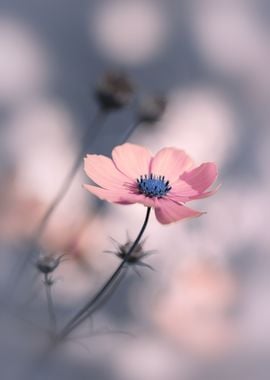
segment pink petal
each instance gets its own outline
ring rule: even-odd
[[[202,212],[199,212],[189,208],[171,200],[164,198],[160,199],[156,199],[156,204],[155,213],[157,218],[159,222],[163,224],[167,224],[178,221],[183,219],[197,217],[203,214]]]
[[[216,179],[217,177],[217,168],[215,164],[210,162],[209,163],[205,163],[194,169],[188,172],[183,173],[180,178],[184,181],[188,183],[191,187],[199,193],[203,192],[211,186]]]
[[[139,203],[142,204],[147,207],[154,207],[155,203],[154,199],[147,197],[146,197],[142,194],[133,193],[133,192],[126,188],[116,190],[116,189],[111,190],[107,190],[96,186],[86,184],[85,183],[84,188],[101,199],[112,203],[129,204]]]
[[[129,193],[124,191],[111,190],[107,190],[96,186],[86,184],[82,186],[87,190],[101,199],[112,203],[129,204],[135,203],[132,198],[129,197]]]
[[[107,157],[100,155],[91,154],[87,156],[84,160],[84,168],[87,175],[98,185],[108,190],[113,189],[117,189],[122,187],[124,183],[130,181],[128,177],[121,173],[115,166],[112,160]]]
[[[112,152],[112,157],[115,164],[118,169],[127,176],[132,179],[135,180],[142,175],[149,174],[150,165],[151,159],[151,155],[149,151],[145,148],[134,144],[127,143],[122,145],[115,147]]]
[[[210,191],[204,192],[194,196],[190,197],[189,200],[194,200],[206,198],[213,195],[219,190],[220,186],[217,186],[216,188]]]
[[[141,194],[132,194],[131,196],[130,194],[130,199],[131,199],[135,202],[133,203],[138,203],[142,204],[147,207],[155,207],[155,200],[154,198],[146,197],[145,195]]]
[[[172,200],[179,202],[186,202],[190,200],[194,197],[198,195],[198,191],[194,190],[188,183],[182,180],[178,180],[178,181],[172,184],[172,189],[168,192],[167,197]]]
[[[192,159],[182,150],[174,148],[164,148],[159,151],[153,159],[151,165],[151,173],[163,176],[172,183],[176,181],[184,171],[191,169],[193,165]]]

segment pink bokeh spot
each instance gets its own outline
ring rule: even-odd
[[[104,201],[126,205],[137,203],[143,204],[144,206],[154,208],[157,220],[162,224],[167,224],[188,218],[198,217],[204,213],[185,206],[186,202],[198,199],[206,198],[215,193],[217,189],[212,190],[208,190],[216,180],[217,176],[217,168],[215,163],[208,162],[196,167],[192,159],[182,150],[170,147],[161,149],[154,157],[151,152],[145,148],[134,144],[126,143],[114,148],[112,154],[112,159],[104,156],[91,154],[86,156],[84,163],[84,168],[87,175],[96,185],[85,184],[84,188]]]

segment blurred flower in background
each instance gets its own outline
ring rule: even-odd
[[[40,92],[47,84],[50,79],[52,72],[52,61],[41,39],[36,36],[30,26],[5,13],[0,15],[0,48],[2,53],[0,60],[0,101],[12,101],[24,100],[37,96]]]
[[[108,58],[119,64],[127,64],[136,65],[144,63],[154,58],[161,53],[169,34],[169,22],[166,16],[166,8],[159,2],[155,2],[147,0],[115,0],[111,1],[103,1],[96,8],[95,12],[91,11],[90,25],[89,30],[91,38],[95,37],[99,48]]]
[[[239,131],[236,124],[237,120],[234,110],[228,99],[215,89],[201,86],[197,87],[193,86],[185,89],[176,89],[169,94],[168,99],[168,104],[164,116],[159,123],[159,129],[155,139],[152,138],[152,131],[144,131],[141,138],[153,149],[159,149],[161,144],[171,145],[173,140],[179,146],[188,151],[195,161],[217,161],[220,166],[232,156],[236,147]],[[138,131],[138,135],[142,132]]]
[[[161,330],[174,341],[183,349],[198,355],[203,355],[215,357],[222,353],[232,349],[232,346],[239,337],[237,335],[237,322],[234,311],[237,305],[237,283],[228,270],[209,258],[186,258],[186,262],[183,262],[178,270],[173,274],[170,282],[168,288],[160,298],[153,316]]]
[[[212,1],[204,0],[200,2],[196,1],[192,7],[194,32],[195,36],[203,55],[213,67],[237,78],[245,80],[251,80],[254,74],[260,74],[260,69],[264,67],[269,60],[269,48],[268,43],[267,28],[256,10],[256,4],[248,1],[234,1],[228,0]]]

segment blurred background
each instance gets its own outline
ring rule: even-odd
[[[156,270],[139,267],[136,272],[131,270],[111,297],[69,340],[51,363],[34,375],[32,379],[161,380],[243,380],[267,380],[270,375],[270,314],[269,297],[270,279],[269,234],[266,223],[269,207],[269,180],[267,170],[270,159],[269,139],[270,59],[270,2],[266,0],[49,0],[0,0],[0,284],[1,306],[0,324],[1,338],[0,348],[1,380],[24,380],[23,375],[44,341],[44,331],[49,327],[43,278],[34,265],[39,254],[66,255],[67,259],[55,270],[53,291],[58,327],[62,326],[107,279],[120,260],[116,257],[102,252],[117,249],[111,238],[122,244],[136,236],[144,217],[144,210],[140,205],[126,206],[104,204],[81,188],[87,181],[81,164],[69,190],[49,220],[19,279],[16,271],[39,223],[58,191],[80,149],[85,131],[91,131],[85,151],[109,155],[113,147],[121,142],[133,124],[137,126],[129,141],[147,146],[154,152],[167,145],[185,149],[197,162],[214,161],[218,163],[221,188],[215,196],[193,205],[208,212],[203,217],[163,227],[152,216],[143,249],[156,252],[144,260]],[[92,122],[99,108],[95,90],[105,74],[116,70],[125,73],[134,88],[133,98],[125,108],[109,113],[102,124]],[[141,112],[153,112],[153,96],[162,112],[156,123],[146,121]]]

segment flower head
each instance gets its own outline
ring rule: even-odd
[[[144,147],[128,143],[122,145],[115,147],[112,152],[112,159],[101,155],[88,155],[85,159],[85,168],[86,174],[99,186],[87,185],[83,185],[86,189],[101,199],[114,203],[123,204],[129,204],[140,203],[147,207],[151,207],[155,209],[155,214],[159,222],[163,224],[167,224],[187,218],[200,216],[203,213],[184,206],[186,202],[207,197],[213,194],[215,190],[207,191],[217,177],[217,169],[214,163],[204,163],[195,168],[193,161],[184,151],[174,148],[163,148],[154,156]]]

